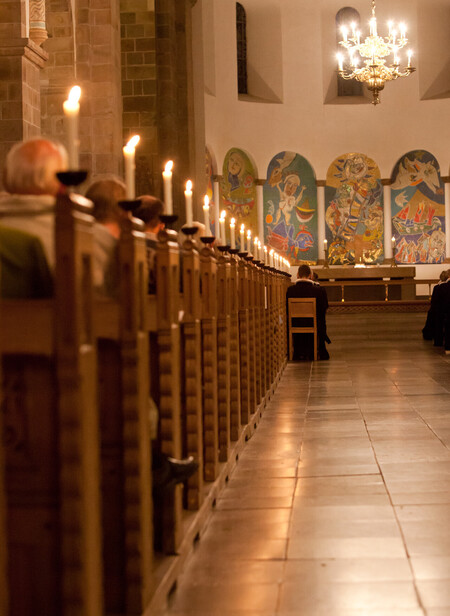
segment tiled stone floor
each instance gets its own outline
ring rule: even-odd
[[[450,357],[422,340],[420,331],[424,321],[424,314],[329,315],[330,362],[289,363],[277,390],[219,501],[209,524],[172,595],[168,616],[450,616]]]

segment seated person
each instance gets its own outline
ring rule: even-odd
[[[122,180],[114,176],[94,181],[89,187],[85,196],[93,202],[93,215],[96,220],[94,228],[94,236],[95,240],[93,269],[94,285],[102,294],[112,296],[116,294],[118,274],[117,267],[117,242],[120,236],[122,220],[129,215],[119,206],[118,202],[126,199],[126,187]]]
[[[137,209],[133,212],[133,216],[142,220],[145,224],[149,281],[148,292],[152,294],[156,293],[156,266],[155,262],[157,241],[157,235],[160,230],[164,228],[164,224],[160,220],[160,216],[163,214],[164,206],[163,202],[154,196],[144,195],[137,198],[141,203]]]
[[[0,226],[0,297],[5,298],[42,298],[51,297],[53,293],[53,280],[42,245],[38,237],[15,229],[4,227]]]
[[[426,340],[434,340],[434,346],[443,346],[444,311],[444,298],[446,286],[450,277],[450,270],[443,270],[440,275],[440,282],[434,287],[431,299],[430,307],[427,316],[425,325],[422,331],[423,337]]]
[[[319,359],[324,360],[330,359],[325,343],[330,341],[327,335],[326,326],[326,311],[328,307],[328,300],[326,292],[319,284],[313,282],[312,278],[311,269],[308,265],[304,264],[299,267],[297,276],[298,280],[296,284],[288,287],[286,298],[316,298],[316,311],[318,334],[318,353]],[[312,334],[294,334],[294,359],[302,356],[313,357],[313,338]],[[302,344],[303,337],[308,337],[308,344]]]
[[[0,215],[2,227],[14,229],[30,234],[39,238],[49,267],[53,272],[55,264],[54,241],[54,210],[55,198],[61,186],[55,175],[59,171],[67,169],[67,154],[63,147],[43,138],[36,138],[14,145],[8,153],[6,158],[4,170],[4,185],[7,192],[0,197]]]

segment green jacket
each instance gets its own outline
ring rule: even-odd
[[[0,296],[4,298],[43,298],[53,296],[53,281],[41,242],[36,236],[14,229],[0,226]]]

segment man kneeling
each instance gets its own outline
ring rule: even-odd
[[[311,269],[307,264],[299,266],[297,276],[298,280],[296,284],[289,287],[287,291],[287,301],[290,298],[316,298],[316,312],[318,335],[318,351],[319,359],[324,360],[330,359],[325,343],[330,341],[327,335],[326,326],[326,311],[328,307],[328,300],[326,292],[320,285],[312,280],[312,273]],[[294,353],[293,358],[297,359],[304,357],[312,359],[314,355],[313,348],[312,334],[294,334]],[[301,344],[304,335],[311,339],[308,344]]]

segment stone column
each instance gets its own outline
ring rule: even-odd
[[[31,40],[39,46],[48,38],[45,20],[45,0],[29,0],[29,36]]]
[[[9,37],[4,35],[0,43],[0,165],[3,166],[4,157],[14,143],[40,134],[41,130],[40,95],[40,72],[48,58],[47,53],[32,41],[27,38]],[[4,29],[7,24],[0,24]]]
[[[390,180],[382,180],[383,187],[384,191],[384,247],[385,261],[393,259],[393,249],[391,240],[392,234],[391,206],[391,193]]]
[[[256,193],[257,201],[256,205],[257,207],[257,228],[256,233],[262,243],[264,244],[264,208],[263,187],[265,183],[265,179],[256,179]]]
[[[213,178],[214,192],[214,211],[215,233],[215,237],[218,238],[220,237],[219,219],[220,217],[220,192],[219,183],[222,177],[216,174]]]
[[[320,181],[316,181],[317,189],[317,197],[318,219],[318,235],[317,239],[318,243],[318,262],[324,262],[325,256],[324,247],[325,231],[326,227],[325,216],[325,181]]]

